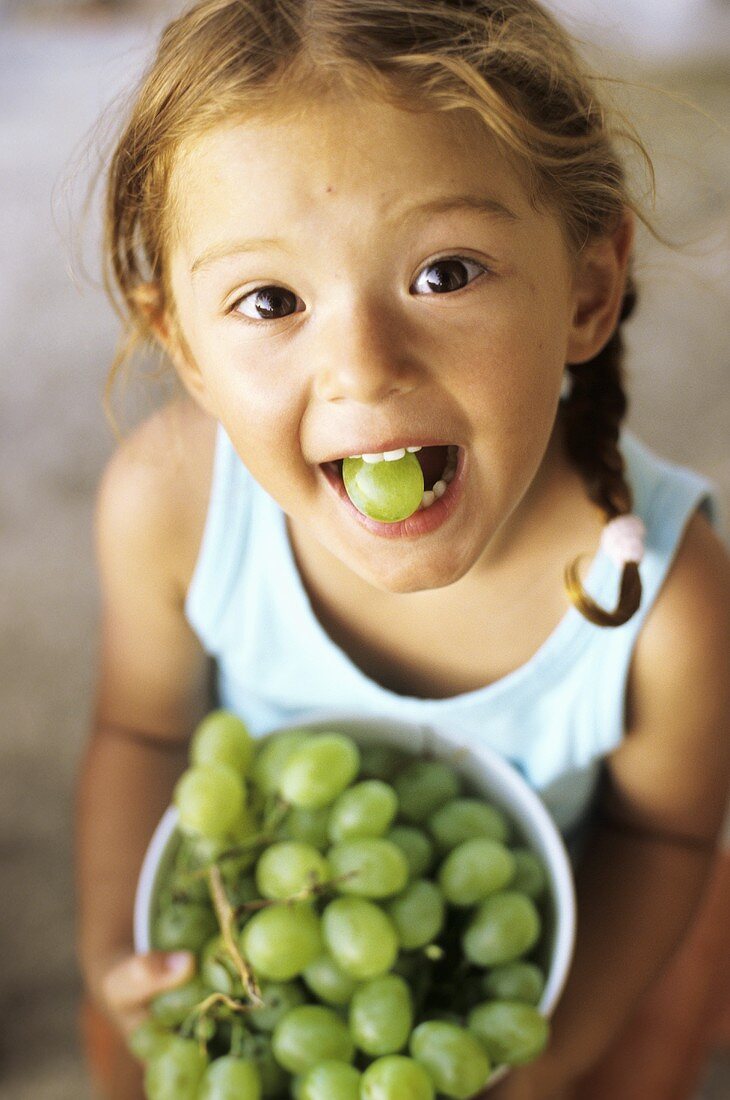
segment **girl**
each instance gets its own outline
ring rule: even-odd
[[[493,1096],[549,1098],[578,1094],[580,1078],[595,1068],[686,930],[708,874],[727,796],[730,563],[718,535],[715,485],[655,455],[620,425],[626,411],[621,362],[621,325],[634,306],[631,264],[635,212],[604,109],[563,32],[533,0],[205,0],[168,26],[109,167],[107,242],[111,272],[128,315],[129,344],[146,337],[161,345],[187,391],[124,441],[105,471],[98,496],[97,533],[103,603],[99,684],[79,803],[80,955],[90,997],[125,1035],[143,1015],[151,995],[191,976],[191,956],[131,955],[131,901],[143,851],[184,765],[190,730],[216,702],[238,712],[256,734],[327,709],[448,723],[509,757],[546,800],[577,860],[580,934],[572,974],[553,1021],[550,1049],[534,1065],[512,1073]],[[418,446],[429,493],[412,518],[387,525],[360,516],[342,490],[341,458]],[[136,1096],[140,1085],[123,1083],[118,1067],[115,1096]]]

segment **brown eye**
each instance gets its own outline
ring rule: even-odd
[[[276,320],[288,315],[295,310],[297,299],[293,293],[280,287],[272,286],[267,286],[256,289],[245,295],[234,304],[233,311],[242,313],[246,317],[252,320]],[[244,303],[255,313],[242,308]],[[292,305],[295,307],[287,312],[287,305]]]
[[[439,294],[447,293],[461,289],[472,281],[465,274],[468,267],[476,268],[477,274],[486,271],[485,267],[475,261],[464,258],[448,258],[429,263],[418,276],[420,280],[422,276],[426,276],[424,281],[429,290]]]

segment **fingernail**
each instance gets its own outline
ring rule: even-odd
[[[165,968],[172,973],[180,973],[188,968],[190,956],[188,952],[174,952],[166,955],[165,960]]]

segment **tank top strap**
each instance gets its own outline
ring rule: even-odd
[[[216,430],[214,458],[207,514],[197,560],[186,597],[184,609],[186,617],[208,652],[215,652],[222,624],[240,579],[242,566],[247,554],[253,493],[251,476],[239,458],[223,426],[218,422]]]

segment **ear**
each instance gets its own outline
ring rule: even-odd
[[[173,319],[165,309],[162,290],[158,284],[147,283],[136,286],[130,293],[130,297],[152,336],[163,349],[172,363],[185,388],[196,403],[213,415],[209,402],[209,396],[199,369],[189,348]]]
[[[574,311],[569,333],[566,355],[566,364],[577,364],[589,361],[601,351],[615,331],[622,303],[634,241],[635,221],[633,213],[626,209],[617,228],[610,234],[588,242],[575,261],[576,266],[573,288]]]

